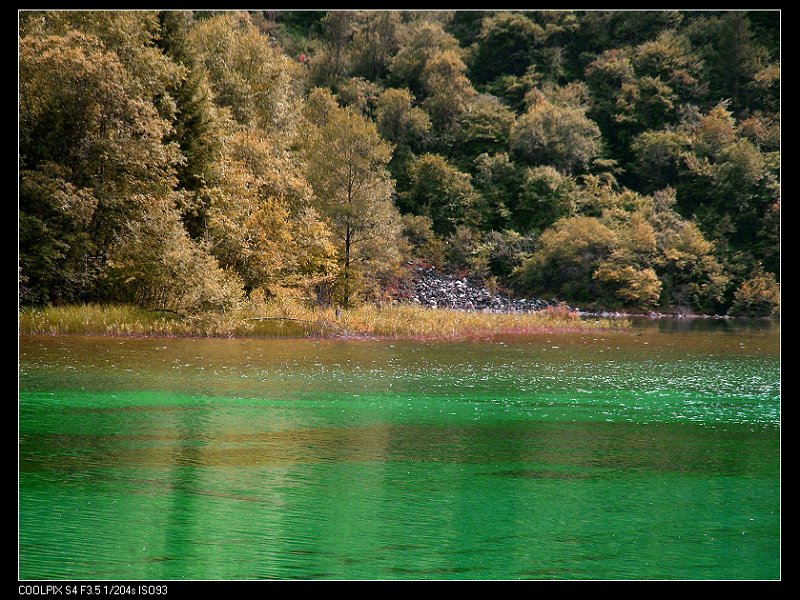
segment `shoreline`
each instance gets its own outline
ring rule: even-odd
[[[99,305],[95,304],[18,309],[18,335],[85,335],[89,336],[157,338],[278,338],[360,340],[465,340],[507,335],[543,334],[565,332],[573,333],[628,329],[631,323],[627,318],[581,315],[564,307],[531,312],[510,312],[468,311],[446,308],[427,308],[410,305],[375,306],[369,305],[338,311],[331,308],[309,308],[297,304],[265,303],[257,306],[246,306],[234,313],[223,314],[213,313],[181,316],[127,305]]]
[[[153,338],[304,339],[352,341],[384,340],[443,341],[463,341],[489,339],[502,336],[593,332],[630,330],[634,321],[675,320],[773,320],[713,315],[656,313],[588,312],[560,307],[528,312],[469,311],[447,308],[427,308],[405,304],[386,306],[367,305],[338,312],[330,308],[309,308],[297,305],[268,303],[258,306],[250,306],[233,314],[210,314],[182,316],[125,305],[77,305],[58,307],[18,309],[18,336],[67,336],[71,335],[128,338]]]

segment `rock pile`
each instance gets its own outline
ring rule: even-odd
[[[544,309],[548,306],[558,304],[556,300],[550,301],[534,298],[517,299],[498,293],[494,293],[470,280],[439,272],[431,267],[416,267],[412,287],[408,291],[406,300],[426,307],[499,312],[525,312]]]

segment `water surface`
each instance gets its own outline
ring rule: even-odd
[[[639,324],[624,332],[513,337],[460,343],[383,341],[171,339],[24,336],[20,339],[19,572],[21,578],[157,579],[358,578],[469,579],[772,579],[780,577],[780,390],[779,333],[776,325],[665,321]]]

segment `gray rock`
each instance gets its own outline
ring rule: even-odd
[[[515,299],[506,294],[492,292],[468,278],[458,278],[446,273],[442,273],[431,267],[415,267],[414,278],[409,289],[402,293],[402,298],[406,301],[431,307],[444,306],[456,309],[471,311],[512,312],[528,312],[545,308],[559,303],[554,300],[548,301],[538,298],[529,298]]]

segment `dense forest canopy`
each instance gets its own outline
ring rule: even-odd
[[[370,11],[327,12],[21,11],[19,25],[19,288],[23,306],[104,300],[184,312],[232,309],[249,296],[290,292],[309,301],[343,305],[386,298],[394,283],[408,276],[409,263],[426,263],[520,293],[556,298],[585,307],[765,315],[775,311],[779,298],[780,238],[780,44],[778,12],[668,12],[544,11],[460,12]]]

